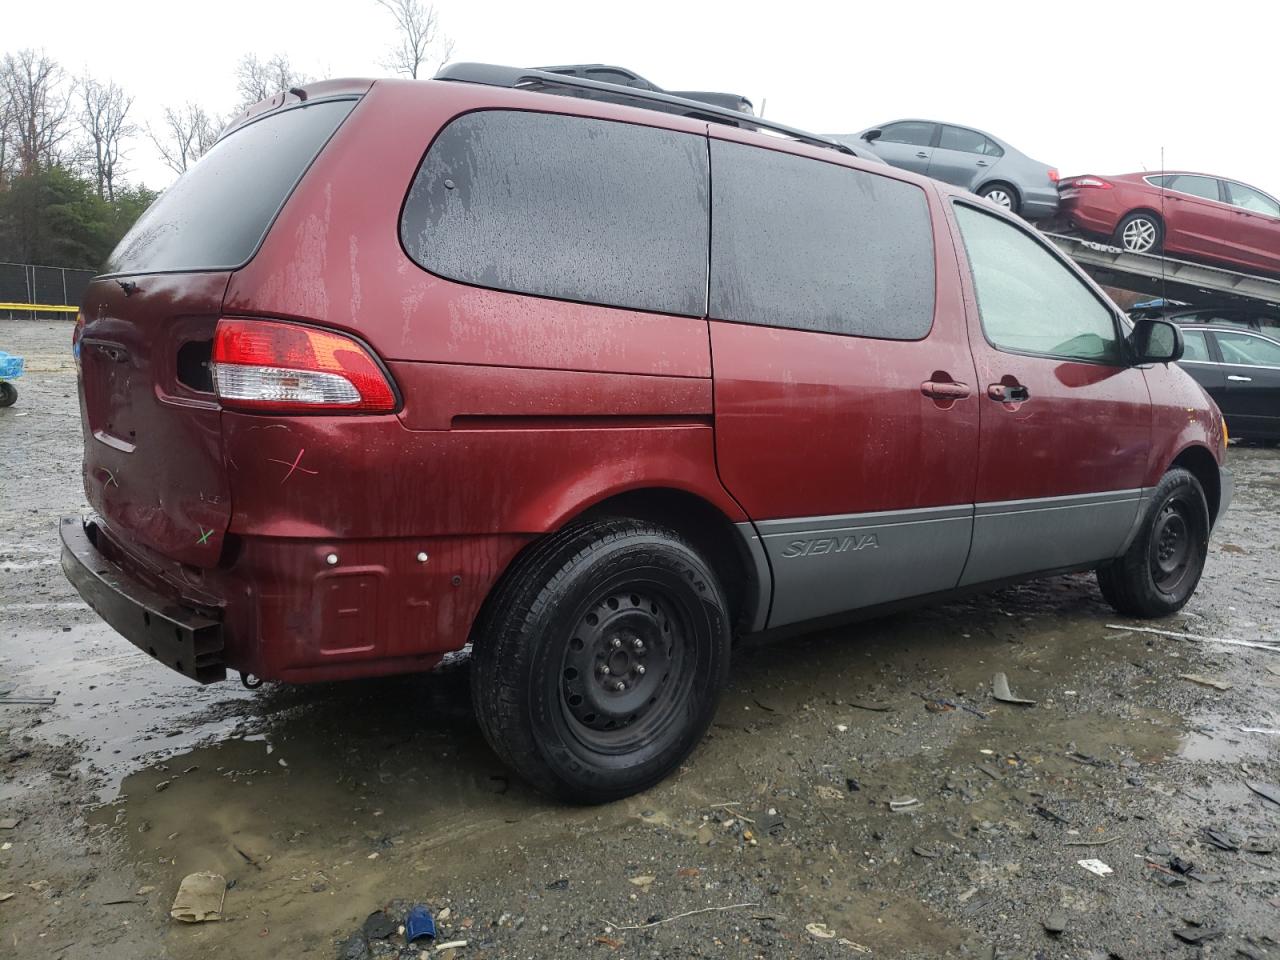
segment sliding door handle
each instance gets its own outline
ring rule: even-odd
[[[971,390],[967,384],[950,381],[935,381],[931,380],[921,383],[921,392],[926,396],[940,400],[955,400],[967,398],[971,395]]]
[[[988,386],[986,395],[993,401],[1005,403],[1019,403],[1029,399],[1029,391],[1027,387],[1020,385],[1011,385],[1003,383],[996,383]]]

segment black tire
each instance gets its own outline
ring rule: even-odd
[[[519,559],[487,604],[473,640],[472,695],[480,726],[498,756],[540,791],[570,802],[603,803],[650,788],[674,770],[700,741],[712,719],[729,670],[730,620],[724,594],[712,569],[683,537],[657,524],[626,519],[603,519],[576,525],[545,538]]]
[[[1157,254],[1162,250],[1164,235],[1164,227],[1160,217],[1156,214],[1145,211],[1137,211],[1126,216],[1119,222],[1113,235],[1113,241],[1115,245],[1129,252]]]
[[[18,397],[18,392],[15,386],[6,381],[0,381],[0,407],[7,407],[13,405],[16,401]]]
[[[978,196],[988,199],[997,204],[1004,207],[1014,214],[1018,214],[1020,210],[1020,197],[1017,190],[1011,185],[999,182],[994,182],[983,186],[978,192]]]
[[[1134,541],[1123,556],[1096,571],[1099,586],[1105,599],[1119,613],[1134,617],[1157,618],[1176,613],[1190,599],[1200,579],[1207,554],[1210,526],[1207,504],[1200,482],[1187,469],[1175,468],[1167,472],[1156,489]]]

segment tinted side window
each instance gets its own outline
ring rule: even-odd
[[[512,111],[483,111],[458,117],[437,136],[412,183],[401,221],[401,238],[407,252],[419,265],[443,277],[495,289],[619,307],[696,316],[705,314],[709,217],[707,141],[701,136],[591,118]]]
[[[1219,200],[1218,181],[1212,178],[1201,176],[1178,175],[1171,177],[1165,185],[1167,189],[1171,189],[1186,194],[1216,201]]]
[[[939,147],[975,154],[986,154],[988,140],[984,135],[968,129],[953,126],[943,125]]]
[[[964,205],[957,205],[956,212],[974,281],[981,321],[987,338],[994,346],[1016,352],[1092,361],[1119,362],[1121,354],[1113,314],[1076,275],[1032,237],[1006,221]]]
[[[1280,218],[1280,204],[1268,196],[1252,188],[1233,182],[1227,182],[1228,193],[1231,203],[1235,206],[1248,210]]]
[[[710,315],[718,319],[888,339],[917,339],[925,336],[932,326],[935,282],[932,226],[926,198],[922,188],[883,176],[768,149],[711,140],[714,186]]]
[[[1192,361],[1211,362],[1211,357],[1207,346],[1204,332],[1197,330],[1183,330],[1184,348],[1183,360]]]
[[[1233,333],[1218,331],[1214,333],[1225,363],[1261,366],[1271,366],[1280,367],[1280,343],[1271,341],[1241,333]]]
[[[933,123],[909,121],[891,124],[882,128],[882,134],[879,139],[886,142],[923,146],[931,146],[935,127]]]

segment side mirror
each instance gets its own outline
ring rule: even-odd
[[[1176,362],[1182,358],[1184,351],[1184,339],[1180,328],[1174,323],[1159,319],[1141,319],[1135,322],[1133,330],[1127,338],[1135,364]]]
[[[883,132],[881,129],[877,128],[866,131],[862,135],[862,139],[869,143],[874,141],[882,136]]]

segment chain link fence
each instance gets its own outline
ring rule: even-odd
[[[41,316],[51,317],[74,312],[69,310],[42,310],[41,307],[73,308],[78,306],[95,271],[27,264],[0,262],[0,316],[19,317]]]

